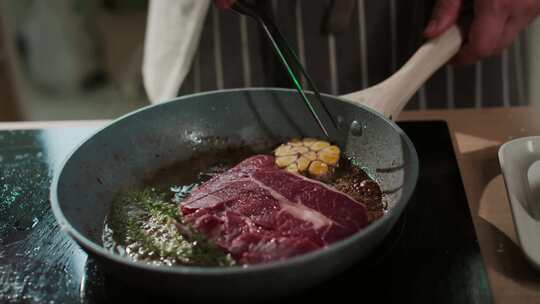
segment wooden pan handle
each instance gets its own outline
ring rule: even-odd
[[[457,26],[453,26],[439,37],[429,40],[419,48],[417,52],[394,74],[384,81],[374,86],[361,91],[355,92],[341,96],[342,97],[349,100],[354,103],[366,105],[381,113],[387,117],[396,118],[409,100],[428,78],[432,76],[435,72],[457,53],[462,43],[462,36]]]

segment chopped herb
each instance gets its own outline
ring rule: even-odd
[[[113,202],[110,213],[106,222],[103,241],[106,248],[120,254],[128,256],[135,260],[158,264],[172,265],[227,266],[234,264],[233,259],[214,244],[183,222],[179,214],[177,205],[168,201],[165,193],[160,193],[152,189],[145,189],[141,191],[134,191],[118,195]]]

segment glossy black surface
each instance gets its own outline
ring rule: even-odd
[[[465,195],[446,124],[442,122],[410,122],[400,124],[416,145],[420,160],[420,177],[416,192],[402,218],[390,236],[368,259],[359,263],[343,274],[319,286],[281,301],[292,302],[311,300],[334,302],[338,298],[347,297],[349,302],[377,301],[407,303],[490,303],[491,299],[484,265],[479,250]],[[70,150],[93,130],[80,128],[57,130],[13,131],[0,131],[0,303],[118,303],[125,301],[140,303],[155,302],[157,296],[132,289],[104,275],[96,264],[61,232],[56,224],[48,203],[48,194],[51,175]]]

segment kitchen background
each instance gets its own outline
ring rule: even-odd
[[[45,1],[25,0],[0,0],[0,120],[47,120],[102,119],[113,118],[149,103],[142,85],[141,68],[147,1],[143,0],[49,0]],[[533,55],[540,53],[540,21],[528,30],[529,77],[529,95],[532,103],[540,103],[540,86],[535,85],[540,76],[540,59]]]

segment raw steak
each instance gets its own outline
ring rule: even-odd
[[[368,224],[367,210],[363,204],[340,192],[320,182],[278,169],[274,164],[274,157],[266,155],[258,155],[247,159],[228,171],[214,177],[193,191],[188,199],[181,204],[180,208],[186,222],[230,253],[239,264],[253,264],[282,259],[312,251],[342,239],[356,232]]]

